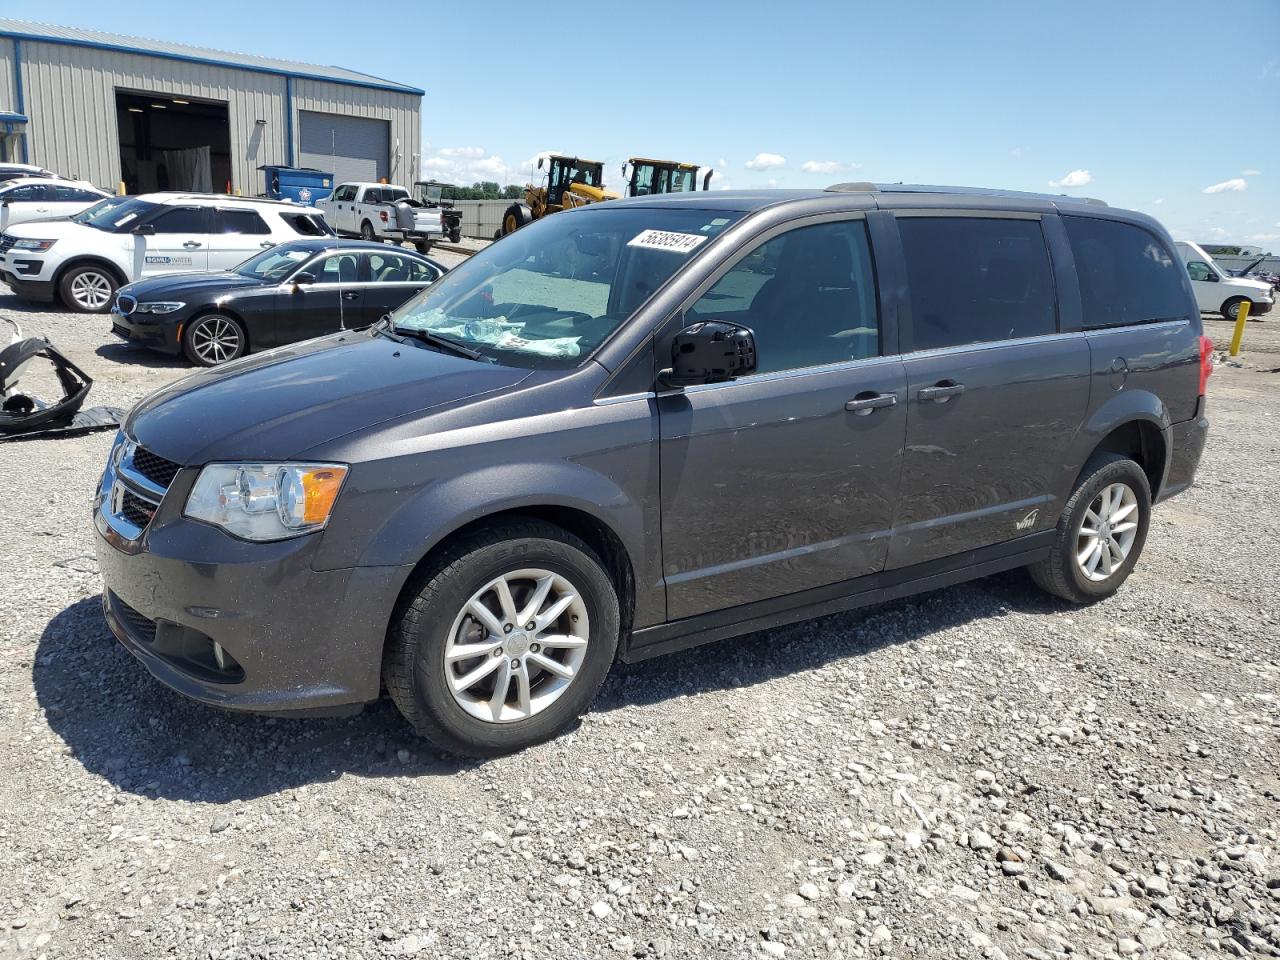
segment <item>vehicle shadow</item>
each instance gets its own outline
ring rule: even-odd
[[[123,791],[140,795],[212,803],[249,799],[343,776],[447,776],[483,763],[446,755],[417,739],[386,697],[354,717],[286,719],[234,713],[192,702],[160,684],[109,634],[97,596],[77,602],[53,617],[41,635],[33,667],[35,693],[50,726],[84,767]],[[915,640],[967,622],[1009,613],[1053,613],[1064,605],[1032,588],[1024,573],[1015,571],[914,598],[752,634],[633,665],[617,665],[592,709],[605,712],[723,689],[745,687]]]
[[[183,357],[166,354],[134,344],[118,341],[100,345],[93,350],[97,356],[113,362],[140,365],[154,368],[173,369],[189,369],[193,371],[197,369]]]

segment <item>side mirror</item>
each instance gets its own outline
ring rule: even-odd
[[[148,223],[138,225],[132,232],[134,235],[143,236],[152,236],[156,234],[155,225]]]
[[[671,367],[659,373],[659,381],[663,386],[676,387],[729,381],[756,371],[756,347],[753,332],[748,328],[727,322],[711,320],[695,323],[677,333],[673,340]]]
[[[295,286],[312,284],[316,282],[316,278],[314,274],[309,272],[304,271],[294,275],[292,281]]]

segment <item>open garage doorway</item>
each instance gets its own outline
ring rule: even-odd
[[[133,194],[164,190],[203,192],[226,192],[232,174],[228,106],[227,102],[179,98],[173,95],[117,90],[116,101],[122,176],[127,192]]]

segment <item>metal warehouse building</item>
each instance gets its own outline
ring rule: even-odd
[[[261,194],[264,190],[263,164],[314,167],[334,173],[337,179],[412,181],[417,171],[423,90],[345,69],[212,50],[77,29],[0,18],[0,160],[31,163],[114,190],[122,181],[130,193],[164,189]]]

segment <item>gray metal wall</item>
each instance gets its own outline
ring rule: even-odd
[[[467,237],[486,239],[492,239],[496,231],[500,229],[504,212],[515,200],[464,200],[452,202],[462,213],[462,234]]]
[[[29,160],[66,175],[85,179],[113,191],[121,178],[119,137],[116,120],[115,89],[226,101],[229,109],[233,188],[251,196],[263,190],[260,165],[297,162],[286,158],[286,80],[284,76],[114,51],[22,40],[21,53]],[[391,122],[391,180],[412,181],[420,136],[420,96],[304,79],[293,79],[294,148],[297,152],[298,109],[382,118]],[[17,110],[13,78],[13,40],[0,37],[0,110]]]
[[[331,173],[335,184],[347,181],[376,181],[383,177],[390,177],[389,163],[390,153],[389,122],[381,119],[299,110],[297,162],[299,166],[316,168]]]

